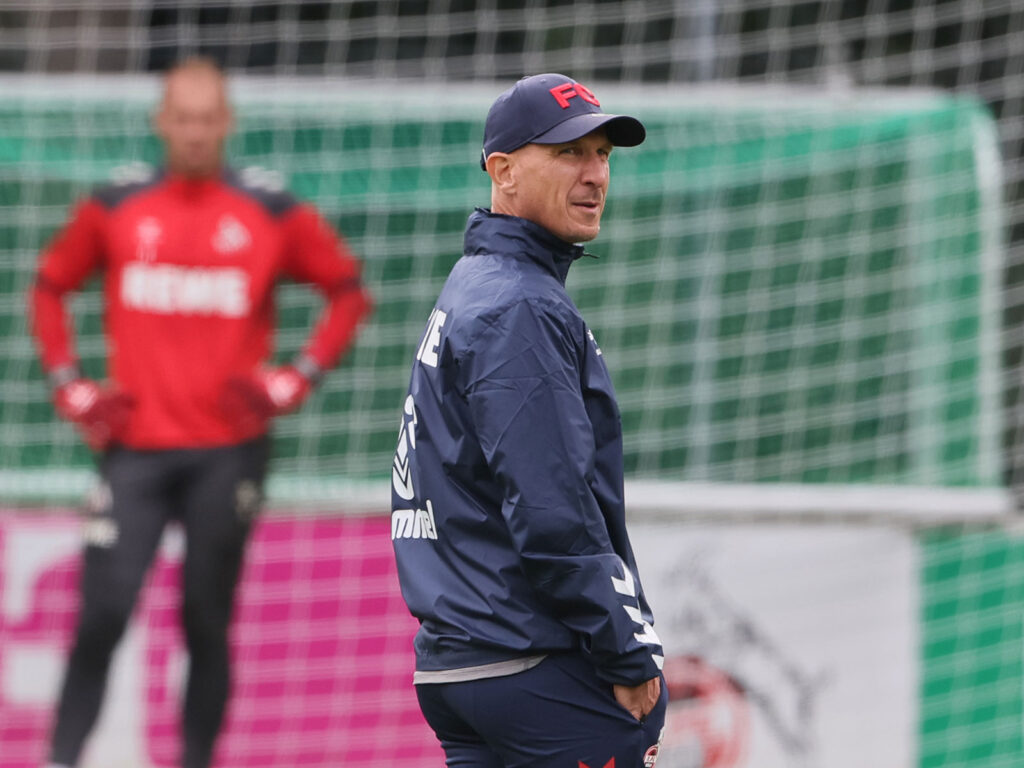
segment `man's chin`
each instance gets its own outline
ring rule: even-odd
[[[577,243],[588,242],[596,238],[600,231],[601,212],[597,212],[593,214],[588,213],[570,218],[567,229],[571,231],[572,241]]]
[[[179,173],[186,178],[195,179],[204,179],[215,176],[220,166],[214,166],[204,163],[202,164],[191,164],[185,165],[179,168]]]
[[[600,229],[600,225],[592,225],[594,226],[579,227],[570,233],[569,237],[565,238],[568,242],[579,243],[589,242],[593,240],[598,236]]]

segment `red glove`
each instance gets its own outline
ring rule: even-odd
[[[231,377],[227,382],[223,404],[225,409],[233,418],[253,427],[271,418],[291,412],[297,409],[308,395],[311,389],[311,382],[292,365],[273,368],[261,368],[251,375]]]
[[[59,415],[75,424],[86,443],[95,451],[104,451],[126,426],[135,402],[132,396],[118,389],[102,386],[90,379],[78,378],[56,388],[54,392],[54,404]]]

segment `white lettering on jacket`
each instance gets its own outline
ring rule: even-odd
[[[392,527],[392,540],[403,538],[437,540],[438,534],[431,501],[427,500],[425,509],[410,509],[394,510],[391,517]]]
[[[209,268],[133,262],[125,266],[121,274],[120,297],[125,308],[158,314],[173,315],[216,315],[233,318],[245,316],[250,311],[249,288],[249,276],[244,270],[232,267]]]
[[[441,331],[447,318],[447,314],[439,309],[435,308],[430,315],[428,322],[428,327],[417,353],[416,359],[432,367],[438,367],[438,358],[437,351],[441,343]]]

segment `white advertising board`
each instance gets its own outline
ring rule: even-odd
[[[672,523],[634,522],[630,528],[645,590],[656,616],[655,627],[664,643],[671,702],[658,768],[904,768],[914,765],[917,727],[917,572],[915,543],[908,533],[892,529],[823,525],[776,525],[682,526]]]

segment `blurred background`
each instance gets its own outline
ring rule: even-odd
[[[239,126],[229,150],[233,163],[281,172],[294,193],[319,205],[359,254],[378,307],[352,352],[301,412],[278,423],[269,509],[251,550],[235,639],[238,685],[219,765],[440,765],[441,757],[411,698],[411,625],[394,583],[387,530],[389,472],[410,363],[439,287],[461,251],[462,229],[472,207],[489,203],[488,181],[477,165],[484,115],[495,95],[525,74],[560,71],[592,87],[606,110],[634,113],[649,127],[644,146],[614,154],[611,196],[601,236],[570,275],[569,288],[600,343],[618,390],[626,441],[627,495],[638,556],[666,647],[672,706],[659,767],[1018,766],[1024,764],[1024,548],[1017,532],[1016,490],[1024,481],[1021,386],[1024,264],[1024,7],[1012,0],[563,0],[394,0],[382,2],[182,2],[167,0],[1,0],[0,13],[0,767],[38,765],[73,614],[79,506],[94,482],[93,461],[68,425],[56,421],[27,330],[25,297],[37,255],[77,199],[132,164],[161,162],[148,126],[162,68],[190,53],[213,55],[230,73]],[[174,624],[177,549],[171,532],[127,644],[89,765],[172,766],[177,682],[183,660]],[[281,287],[279,356],[288,359],[301,344],[318,301],[301,287]],[[83,367],[102,378],[104,353],[97,284],[74,302]]]

